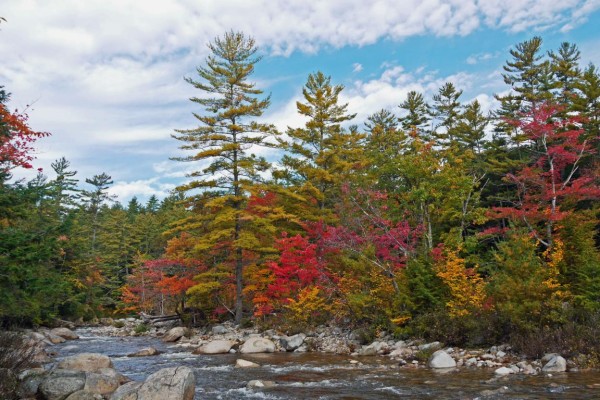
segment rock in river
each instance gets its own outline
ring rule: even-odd
[[[240,350],[241,354],[258,353],[271,353],[275,351],[275,344],[270,340],[265,338],[259,337],[249,337],[243,345]]]
[[[145,383],[139,389],[137,393],[137,400],[193,400],[195,388],[195,379],[193,371],[187,367],[172,367],[159,370],[148,377]]]
[[[456,367],[456,362],[448,353],[443,350],[439,350],[434,352],[429,361],[429,367],[438,369],[439,368],[452,368]]]

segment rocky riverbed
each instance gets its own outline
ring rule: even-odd
[[[22,398],[40,398],[52,400],[103,399],[204,399],[269,398],[278,399],[307,398],[351,398],[378,399],[399,397],[464,399],[487,398],[571,398],[576,399],[600,397],[600,377],[596,372],[578,371],[575,363],[556,354],[549,354],[541,360],[525,360],[512,353],[509,346],[503,345],[482,349],[449,348],[438,342],[398,341],[384,334],[373,343],[360,345],[354,333],[331,327],[321,327],[314,331],[288,336],[275,331],[258,332],[254,329],[237,329],[227,323],[196,331],[178,327],[150,327],[146,332],[141,322],[133,318],[113,321],[104,321],[106,325],[79,329],[43,330],[29,334],[39,345],[38,360],[45,362],[42,369],[27,371],[20,376]],[[81,364],[81,359],[104,360],[101,367],[72,367]],[[179,376],[177,389],[167,377]]]

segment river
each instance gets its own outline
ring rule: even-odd
[[[314,353],[282,353],[247,355],[230,354],[222,355],[193,355],[184,348],[149,337],[114,337],[100,336],[91,328],[77,329],[80,339],[54,346],[58,359],[84,352],[100,353],[110,356],[117,371],[137,381],[142,381],[153,372],[166,367],[184,365],[193,368],[196,378],[196,399],[365,399],[372,400],[402,398],[410,399],[600,399],[600,372],[576,372],[534,376],[514,375],[494,381],[493,369],[476,369],[464,368],[448,373],[441,373],[425,368],[402,368],[386,357],[355,357]],[[245,388],[248,381],[257,379],[275,381],[278,386],[261,390]],[[149,346],[155,347],[164,353],[157,356],[133,358],[126,355]],[[234,368],[237,357],[261,364],[260,368]],[[350,360],[358,360],[361,364],[352,364]]]

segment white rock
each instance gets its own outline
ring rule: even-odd
[[[134,353],[128,355],[128,357],[143,357],[152,356],[160,354],[160,353],[156,348],[152,347],[147,347],[149,348],[144,348]]]
[[[275,344],[270,340],[265,338],[259,337],[250,337],[242,346],[239,352],[243,354],[258,353],[271,353],[275,351]]]
[[[437,369],[440,368],[452,368],[456,367],[456,362],[448,353],[443,350],[439,350],[434,352],[429,361],[429,367]]]
[[[497,369],[493,372],[497,375],[501,376],[505,376],[510,374],[514,374],[515,372],[513,369],[505,367],[502,367]]]
[[[229,353],[231,349],[236,343],[235,341],[227,340],[214,340],[194,350],[192,354],[222,354]]]
[[[275,382],[271,381],[253,380],[252,380],[248,382],[247,387],[248,388],[267,388],[276,386]]]
[[[256,363],[246,360],[241,359],[237,359],[236,361],[236,365],[234,365],[238,368],[253,368],[260,367],[260,365]]]

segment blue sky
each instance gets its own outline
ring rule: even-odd
[[[195,67],[203,63],[207,54],[206,42],[230,29],[241,30],[255,38],[265,58],[258,64],[254,77],[259,87],[272,95],[272,105],[263,118],[282,129],[303,124],[294,107],[309,73],[320,70],[332,77],[333,82],[345,85],[342,98],[358,116],[354,122],[361,125],[366,116],[384,107],[395,111],[410,89],[424,92],[428,98],[447,80],[464,90],[463,102],[477,98],[487,110],[494,107],[493,94],[507,90],[499,74],[512,46],[535,35],[544,37],[544,50],[554,50],[563,41],[575,42],[582,52],[582,66],[590,62],[600,66],[600,0],[372,0],[336,0],[307,2],[303,0],[174,0],[153,5],[146,1],[66,0],[58,1],[4,0],[0,15],[8,20],[0,25],[0,81],[12,94],[11,108],[24,109],[28,104],[32,128],[53,134],[37,143],[37,164],[52,178],[50,162],[65,155],[81,180],[106,171],[116,182],[111,190],[124,202],[135,195],[144,200],[152,194],[163,197],[185,178],[192,165],[169,161],[169,157],[184,155],[170,136],[174,130],[195,127],[191,111],[199,111],[187,98],[198,95],[182,78],[194,75]],[[15,177],[27,176],[27,172],[15,171]]]

